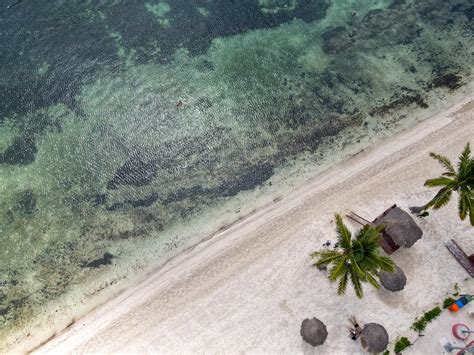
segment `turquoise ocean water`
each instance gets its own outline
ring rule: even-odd
[[[351,147],[368,144],[379,134],[385,135],[434,110],[471,83],[474,58],[474,4],[468,0],[168,0],[164,1],[76,0],[64,1],[0,0],[0,337],[5,348],[16,339],[12,334],[26,334],[38,324],[53,324],[59,313],[74,316],[90,304],[106,299],[107,291],[134,281],[193,241],[198,240],[293,186],[308,167],[334,163]]]

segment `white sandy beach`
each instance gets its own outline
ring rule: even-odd
[[[463,224],[457,217],[457,195],[448,206],[425,219],[416,219],[425,235],[411,249],[401,249],[393,254],[394,261],[404,270],[408,281],[404,290],[396,293],[374,289],[366,285],[364,299],[358,300],[350,288],[344,297],[337,296],[336,286],[329,283],[326,274],[310,267],[312,261],[309,255],[328,239],[336,240],[332,221],[335,212],[346,213],[353,210],[371,220],[395,203],[407,211],[409,205],[419,205],[431,197],[435,191],[423,187],[423,181],[443,171],[427,154],[431,151],[442,153],[455,160],[468,140],[474,145],[474,101],[467,99],[454,107],[408,129],[320,174],[289,195],[172,260],[164,267],[81,319],[36,350],[37,353],[203,353],[231,353],[254,352],[283,353],[351,353],[364,352],[358,342],[353,342],[347,335],[348,318],[353,314],[362,322],[377,322],[387,327],[392,345],[398,336],[416,337],[410,327],[416,317],[443,300],[448,292],[452,292],[456,282],[464,292],[474,292],[474,282],[443,245],[453,237],[469,254],[474,252],[474,231],[466,220]],[[316,316],[327,325],[329,335],[324,345],[316,348],[304,343],[299,333],[302,319]],[[410,350],[414,353],[426,353],[421,342]]]

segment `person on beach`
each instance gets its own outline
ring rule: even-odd
[[[362,333],[362,329],[353,315],[349,320],[352,326],[353,327],[348,327],[350,333],[351,339],[355,341]]]
[[[357,339],[357,333],[354,329],[349,327],[348,330],[349,328],[350,335],[352,340],[356,341]]]

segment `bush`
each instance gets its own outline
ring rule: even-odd
[[[459,296],[460,292],[460,288],[458,284],[456,282],[454,286],[454,291],[453,296],[455,297]]]
[[[427,312],[418,320],[413,324],[412,328],[417,331],[420,332],[424,330],[429,322],[441,314],[442,310],[438,307],[436,307],[431,310]]]
[[[429,322],[440,315],[442,312],[442,310],[438,307],[436,307],[430,311],[426,312],[424,316],[426,320],[427,324]]]
[[[395,353],[399,353],[408,347],[411,346],[411,342],[405,337],[401,337],[395,344],[395,345],[394,349]]]
[[[449,297],[445,299],[443,303],[443,309],[445,309],[452,305],[455,301],[453,298]]]

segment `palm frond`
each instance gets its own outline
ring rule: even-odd
[[[336,262],[341,258],[345,256],[339,252],[335,251],[321,251],[319,252],[315,252],[311,254],[311,257],[314,258],[319,257],[319,259],[311,266],[318,267],[329,264],[331,263]]]
[[[442,172],[442,176],[455,177],[458,175],[455,173],[448,172],[444,172],[443,174]]]
[[[385,257],[380,254],[378,249],[368,254],[362,259],[358,263],[361,269],[376,272],[380,270],[385,270],[386,268],[390,268],[391,263],[394,265],[392,261],[389,257]]]
[[[456,182],[452,179],[445,177],[439,177],[437,178],[425,180],[424,186],[433,187],[443,186],[447,186],[450,184],[452,184]]]
[[[353,258],[352,257],[350,265],[352,270],[353,270],[358,274],[360,278],[364,278],[365,276],[365,272],[360,266],[358,262]]]
[[[340,255],[341,253],[337,251],[323,250],[319,250],[321,251],[316,251],[310,254],[310,257],[314,258],[323,256],[336,255]]]
[[[383,271],[390,272],[394,272],[396,266],[392,259],[390,257],[378,254],[374,254],[376,255],[371,255],[372,260],[373,258],[374,263],[376,263],[378,268]]]
[[[380,224],[376,226],[375,227],[376,230],[379,234],[383,232],[386,228],[385,224]]]
[[[452,191],[451,190],[447,190],[440,194],[433,205],[433,209],[438,209],[444,206],[449,203],[452,193]]]
[[[346,225],[344,223],[341,216],[339,214],[335,214],[336,226],[336,230],[338,234],[338,241],[340,245],[343,249],[349,249],[351,246],[351,240],[352,236]]]
[[[451,195],[450,192],[447,187],[443,187],[445,188],[440,189],[437,193],[424,207],[424,209],[427,209],[431,207],[435,208],[437,208],[433,206],[439,205],[439,201],[445,202],[445,204],[448,202]],[[449,193],[447,196],[445,195]],[[447,202],[446,198],[448,198]]]
[[[341,278],[340,278],[338,286],[338,291],[337,291],[339,295],[343,295],[345,293],[347,286],[348,279],[349,277],[349,273],[347,269],[346,268],[345,272]]]
[[[336,280],[344,275],[347,271],[347,265],[346,258],[343,258],[337,262],[334,267],[330,269],[329,276],[329,280],[332,282],[336,281]]]
[[[370,244],[374,242],[374,241],[377,242],[379,237],[380,232],[375,228],[369,225],[365,225],[356,235],[355,239],[365,244]]]
[[[378,289],[380,288],[380,284],[379,283],[370,272],[367,272],[366,274],[366,278],[369,283],[374,287]]]
[[[455,174],[456,174],[456,171],[450,160],[445,156],[434,153],[430,153],[429,155],[436,160],[446,169],[448,173]]]
[[[460,195],[458,207],[458,211],[460,219],[463,220],[466,218],[472,208],[471,203],[471,202],[468,195],[467,194],[463,194],[461,193]]]
[[[354,270],[354,269],[351,264],[349,267],[349,272],[351,277],[351,281],[353,285],[356,295],[358,298],[362,298],[363,296],[363,291],[361,282],[360,278],[360,274]]]
[[[459,158],[458,168],[459,172],[460,173],[466,170],[467,169],[470,163],[470,152],[471,154],[470,145],[468,141],[462,153]]]
[[[368,254],[361,260],[359,260],[358,264],[360,268],[366,271],[368,270],[371,271],[377,271],[381,268],[380,267],[378,263],[378,259],[374,258],[372,254]]]
[[[474,226],[474,191],[470,191],[466,193],[462,193],[459,200],[463,199],[465,200],[464,204],[466,205],[465,207],[466,211],[469,216],[469,219],[471,226]],[[465,217],[460,219],[463,219],[467,216],[463,216]],[[462,217],[461,214],[460,212],[460,217]]]

